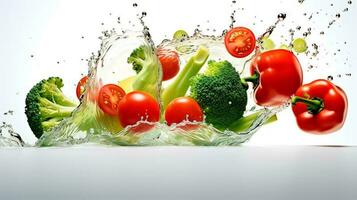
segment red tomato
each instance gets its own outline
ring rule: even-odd
[[[238,27],[231,29],[225,36],[225,44],[226,48],[231,55],[238,58],[242,58],[247,56],[253,52],[256,46],[256,41],[254,33],[249,29],[244,27]]]
[[[81,78],[77,85],[76,90],[76,94],[78,98],[79,100],[81,96],[84,93],[86,82],[87,84],[88,78],[87,76],[83,76],[85,77]]]
[[[189,97],[180,97],[175,99],[171,102],[168,105],[165,112],[165,121],[166,119],[168,125],[177,124],[184,121],[197,122],[202,122],[203,120],[203,112],[201,108],[197,102],[193,99]]]
[[[114,84],[107,84],[102,87],[99,92],[98,97],[98,104],[102,111],[107,114],[113,116],[117,116],[118,114],[118,107],[119,103],[121,100],[125,95],[125,91],[120,87]]]
[[[179,57],[177,53],[177,52],[171,50],[163,49],[158,49],[157,52],[157,54],[161,64],[163,73],[163,81],[169,80],[170,79],[177,75],[177,74],[179,71]]]
[[[134,125],[138,123],[137,122],[141,121],[154,122],[158,122],[160,118],[160,107],[157,101],[150,95],[144,92],[138,91],[128,93],[119,103],[118,108],[118,113],[120,122],[123,127],[130,125]],[[141,132],[146,131],[153,126],[142,124],[132,130],[136,132]]]

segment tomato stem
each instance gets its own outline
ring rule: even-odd
[[[295,104],[299,102],[301,103],[305,103],[303,104],[307,105],[307,109],[313,114],[317,114],[323,110],[324,106],[323,100],[318,98],[316,98],[310,99],[297,96],[293,96],[295,97],[292,97],[291,101],[293,105],[297,105]]]
[[[248,82],[249,82],[253,83],[254,87],[255,88],[259,83],[259,73],[255,73],[251,76],[247,77],[241,79],[241,82],[243,86],[247,89],[248,89],[249,85],[248,87]]]

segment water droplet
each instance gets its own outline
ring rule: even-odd
[[[142,12],[142,17],[144,17],[148,14],[146,12]]]
[[[282,21],[286,18],[286,13],[280,13],[278,14],[278,18],[281,22]]]
[[[348,4],[352,4],[352,1],[350,0],[348,2]]]
[[[327,80],[332,81],[333,80],[333,76],[329,75],[327,78]]]
[[[337,15],[336,13],[336,17],[339,18],[342,16],[338,13]]]
[[[33,54],[29,56],[32,58],[35,56]]]
[[[133,3],[133,7],[137,7],[139,5],[137,3]]]

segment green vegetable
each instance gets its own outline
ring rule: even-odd
[[[235,69],[229,61],[222,61],[218,62],[212,60],[208,62],[208,67],[204,74],[199,74],[192,80],[191,87],[191,95],[199,104],[203,110],[206,116],[205,121],[210,124],[219,129],[226,129],[234,122],[242,117],[247,105],[247,92],[244,86],[242,85],[239,73]]]
[[[274,41],[269,38],[265,37],[264,37],[261,42],[262,42],[261,47],[262,45],[263,50],[269,50],[274,49],[276,45],[275,45]]]
[[[133,51],[129,57],[127,61],[128,63],[132,64],[133,68],[137,73],[134,81],[132,86],[133,90],[137,90],[146,92],[152,95],[153,97],[158,98],[158,91],[159,93],[158,85],[160,81],[160,72],[159,74],[160,66],[159,61],[152,48],[146,45],[142,45]]]
[[[243,132],[247,130],[259,116],[261,113],[262,115],[262,111],[258,111],[254,113],[247,116],[241,118],[237,120],[230,125],[228,129],[235,132]],[[274,115],[268,119],[264,124],[264,125],[269,124],[273,122],[277,121],[277,117],[278,116]]]
[[[57,125],[65,118],[71,115],[72,111],[79,105],[68,98],[62,93],[61,89],[64,85],[62,79],[58,77],[50,77],[41,81],[34,86],[32,88],[27,95],[26,100],[25,114],[26,114],[29,126],[37,138],[41,137],[44,132],[51,129]]]
[[[186,31],[182,30],[178,30],[174,33],[173,38],[173,39],[178,40],[188,37],[188,35]]]
[[[302,38],[298,38],[294,40],[293,43],[293,50],[298,53],[302,53],[306,51],[308,48],[306,41]]]
[[[178,75],[176,79],[166,88],[163,90],[162,95],[161,95],[164,108],[174,99],[185,95],[190,85],[190,82],[191,78],[198,74],[198,73],[208,59],[209,53],[208,49],[202,46],[197,50],[197,51],[194,56],[191,57],[188,61],[186,65],[183,69]]]

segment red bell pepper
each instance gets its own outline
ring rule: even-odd
[[[345,121],[347,113],[348,106],[348,102],[347,97],[344,91],[339,87],[335,85],[329,81],[319,79],[321,80],[316,80],[308,84],[302,86],[296,91],[295,95],[292,99],[292,109],[297,121],[298,126],[303,130],[315,134],[325,134],[330,133],[336,131],[342,127]]]
[[[268,51],[259,54],[252,60],[250,70],[252,76],[247,78],[243,79],[243,84],[244,81],[248,82],[253,82],[255,90],[254,93],[255,102],[259,105],[264,106],[276,106],[284,104],[288,102],[291,97],[302,84],[303,80],[303,73],[299,62],[295,55],[290,51],[282,49],[278,49],[274,50]]]

